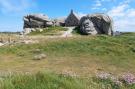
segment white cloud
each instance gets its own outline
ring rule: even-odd
[[[99,9],[100,6],[101,8],[102,4],[102,0],[96,0],[95,3],[92,8],[93,10],[98,9]]]
[[[30,3],[30,0],[0,0],[0,11],[3,13],[15,13],[23,11],[29,7],[29,5],[30,7],[32,3]]]
[[[120,5],[112,8],[112,9],[107,13],[113,17],[117,16],[118,17],[124,16],[125,14],[125,9],[129,6],[126,4],[122,4],[124,5]]]
[[[103,1],[97,0],[95,6],[95,7],[99,7],[103,5],[102,4],[101,2]]]
[[[130,9],[126,12],[128,12],[128,16],[130,17],[134,17],[135,19],[135,9]]]
[[[104,2],[109,3],[107,2],[111,3],[109,2],[115,2],[117,0],[95,0],[95,4],[93,5],[92,10],[95,10],[100,9],[104,11],[108,10],[103,6],[103,3],[106,3]],[[103,7],[105,8],[100,8]]]
[[[80,12],[76,14],[80,17],[82,17],[87,15],[87,14]]]
[[[113,16],[114,22],[115,30],[124,31],[134,31],[135,33],[135,22],[134,24],[135,20],[135,8],[131,8],[129,5],[130,1],[129,3],[129,0],[126,0],[128,1],[123,1],[125,2],[121,3],[117,6],[112,8],[108,13],[112,18]]]
[[[103,8],[100,10],[104,11],[107,11],[107,8]]]

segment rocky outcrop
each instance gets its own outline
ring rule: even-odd
[[[80,17],[71,10],[71,11],[70,15],[66,18],[62,18],[51,20],[49,19],[47,15],[39,14],[29,14],[31,15],[24,16],[24,34],[27,34],[31,32],[32,31],[38,30],[35,28],[45,28],[51,26],[61,26],[72,27],[76,26],[80,27],[80,31],[82,34],[93,35],[100,34],[113,35],[113,23],[112,18],[105,14],[89,14],[85,16],[83,16],[80,20]]]
[[[111,18],[107,15],[103,14],[89,14],[89,15],[82,17],[80,21],[80,30],[82,34],[86,34],[88,35],[91,34],[89,35],[103,34],[112,35],[113,33],[113,22]]]
[[[49,26],[53,26],[53,21],[50,20],[47,15],[41,14],[29,14],[31,15],[24,16],[23,21],[24,19],[24,32],[27,33],[31,32],[31,29],[34,28],[44,28]]]
[[[24,21],[24,28],[39,28],[37,27],[42,28],[49,26],[52,26],[53,24],[54,23],[50,20],[49,20],[48,16],[41,14],[31,14],[23,17],[25,18],[23,19]]]

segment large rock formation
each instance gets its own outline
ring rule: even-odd
[[[52,26],[53,24],[54,23],[50,20],[49,20],[48,16],[41,14],[29,14],[31,15],[24,16],[24,28],[39,28],[37,27],[42,28],[49,26]]]
[[[103,34],[112,35],[113,33],[113,22],[111,18],[107,15],[103,14],[89,14],[89,15],[82,17],[80,21],[80,30],[82,34],[86,34],[88,35],[91,34],[89,35]]]
[[[24,16],[23,21],[24,19],[24,32],[28,33],[32,31],[30,30],[33,28],[44,28],[49,26],[53,26],[53,21],[50,20],[47,15],[41,14],[29,14],[31,15]]]

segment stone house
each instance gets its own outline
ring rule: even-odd
[[[65,18],[56,18],[58,19],[54,19],[54,26],[63,26],[64,28],[65,24]]]
[[[71,10],[71,12],[67,18],[66,18],[65,22],[65,26],[70,26],[68,27],[73,26],[78,26],[79,24],[80,18],[77,14],[72,11],[74,10]]]

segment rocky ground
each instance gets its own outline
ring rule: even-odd
[[[68,30],[61,33],[63,34],[59,35],[55,36],[56,35],[50,36],[52,35],[48,36],[50,35],[46,36],[32,36],[22,35],[24,34],[19,35],[19,34],[14,36],[14,37],[9,36],[9,38],[5,39],[3,38],[5,37],[1,37],[1,39],[5,40],[0,42],[0,46],[2,46],[12,44],[22,43],[27,44],[37,43],[40,41],[34,39],[36,39],[43,38],[41,39],[45,38],[43,39],[56,38],[70,37],[72,37],[72,32],[75,27],[63,27],[67,29]],[[6,37],[8,35],[5,34],[4,36]]]

